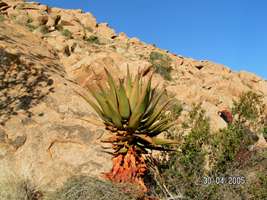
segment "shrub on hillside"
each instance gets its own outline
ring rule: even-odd
[[[160,176],[162,177],[163,182],[162,184],[166,185],[166,188],[172,196],[184,196],[188,197],[193,198],[196,191],[198,182],[200,178],[204,176],[205,172],[204,165],[205,167],[205,156],[208,154],[205,148],[210,132],[209,121],[205,116],[205,112],[200,109],[200,105],[196,105],[193,109],[189,114],[189,119],[185,123],[185,127],[190,130],[188,134],[184,136],[184,140],[181,146],[177,146],[177,151],[169,153],[164,157],[163,161],[159,167]],[[161,191],[161,198],[164,194]]]
[[[256,199],[266,199],[266,180],[267,170],[265,166],[267,159],[267,151],[260,152],[258,151],[251,151],[251,148],[258,138],[256,130],[265,132],[264,125],[262,118],[264,105],[260,96],[252,92],[241,94],[239,100],[235,101],[232,110],[236,120],[225,128],[216,133],[211,132],[208,118],[205,117],[205,112],[201,109],[200,105],[194,107],[188,115],[188,119],[183,124],[183,126],[179,132],[188,132],[182,138],[182,144],[177,147],[177,151],[163,154],[163,158],[158,166],[159,172],[156,183],[160,183],[151,186],[153,192],[160,197],[170,198],[177,196],[187,199]],[[221,184],[217,183],[207,184],[206,179],[212,178],[230,177],[240,177],[244,181],[239,184],[233,184],[227,183]],[[177,135],[168,135],[174,139]],[[257,177],[251,174],[258,173]]]
[[[63,29],[61,33],[62,33],[62,35],[68,38],[72,38],[72,32],[71,32],[67,29]]]
[[[246,126],[254,131],[259,131],[263,128],[264,122],[266,116],[264,114],[265,106],[266,106],[263,101],[263,96],[251,91],[243,93],[242,94],[238,101],[234,101],[233,104],[232,112],[236,117],[236,124],[239,125]]]
[[[100,44],[99,38],[97,37],[98,36],[92,35],[87,38],[85,40],[90,43],[96,44]]]
[[[160,52],[153,51],[150,53],[149,60],[155,69],[155,72],[161,75],[164,79],[169,80],[171,80],[171,74],[170,74],[172,69],[170,65],[171,65],[171,59],[168,55],[160,53]]]

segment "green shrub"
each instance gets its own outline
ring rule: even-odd
[[[192,110],[189,114],[189,119],[185,122],[187,126],[186,127],[190,130],[188,134],[184,137],[183,143],[179,146],[177,146],[177,151],[166,154],[163,154],[163,160],[159,166],[159,170],[162,181],[161,185],[166,185],[167,191],[174,196],[181,195],[191,199],[195,198],[198,194],[197,189],[198,191],[199,186],[197,185],[200,179],[204,176],[205,172],[204,166],[205,164],[205,157],[207,153],[206,149],[204,148],[207,143],[210,136],[210,130],[209,119],[205,117],[205,113],[200,107],[200,105],[195,105]],[[163,198],[163,196],[167,197],[158,187],[155,191],[159,192],[158,196]]]
[[[267,190],[266,192],[267,184],[267,175],[266,171],[264,172],[258,172],[255,179],[250,186],[248,190],[249,196],[252,198],[250,199],[256,200],[267,199]]]
[[[39,29],[42,34],[46,34],[49,33],[49,30],[47,26],[45,25],[41,25],[39,28]]]
[[[217,159],[217,163],[215,168],[217,173],[225,173],[227,169],[232,168],[240,164],[241,161],[236,162],[236,158],[240,153],[240,156],[248,154],[250,146],[254,144],[258,139],[257,132],[262,131],[263,129],[263,119],[264,105],[262,100],[262,96],[250,91],[249,92],[243,93],[237,101],[234,101],[232,112],[235,117],[234,122],[226,128],[217,133],[213,145],[214,152],[217,152],[216,159]],[[246,162],[245,158],[241,162]]]
[[[49,195],[45,200],[94,200],[92,199],[99,200],[135,200],[138,196],[138,189],[134,188],[134,186],[124,185],[115,185],[110,182],[99,180],[95,178],[83,176],[76,176],[67,180],[63,187],[59,189],[55,192]]]
[[[154,179],[158,179],[151,187],[153,192],[160,198],[165,198],[178,195],[186,199],[212,199],[216,200],[221,199],[234,199],[238,200],[245,199],[266,199],[266,187],[267,167],[266,169],[267,153],[266,149],[262,152],[256,151],[251,151],[250,148],[258,139],[255,129],[255,123],[260,128],[257,128],[266,135],[266,123],[263,119],[263,111],[264,106],[261,100],[261,97],[250,92],[241,95],[239,100],[235,101],[234,105],[232,109],[235,116],[233,123],[215,133],[211,132],[208,118],[205,117],[205,112],[201,109],[200,105],[194,106],[192,110],[188,115],[188,119],[184,121],[180,132],[187,132],[182,138],[182,144],[177,147],[177,151],[162,154],[162,158],[158,166],[159,172],[157,176],[153,173]],[[203,179],[205,176],[214,178],[219,177],[236,176],[245,177],[246,182],[240,185],[218,184],[204,184]],[[181,135],[167,135],[171,138],[181,139]],[[251,174],[259,172],[260,176],[257,176],[251,179]]]
[[[217,158],[217,163],[215,168],[217,173],[225,173],[227,169],[232,168],[240,164],[241,161],[236,162],[236,158],[240,153],[239,157],[243,155],[248,154],[250,146],[254,144],[258,139],[257,132],[261,132],[263,130],[264,122],[263,117],[264,109],[264,105],[262,100],[262,96],[250,91],[249,92],[243,93],[237,101],[234,101],[233,105],[232,112],[235,117],[234,122],[226,128],[219,131],[219,133],[215,134],[215,137],[213,141],[213,147],[214,151],[212,151],[218,155],[213,155]],[[246,162],[245,157],[241,162]]]
[[[160,53],[160,52],[153,51],[150,53],[149,60],[155,69],[155,72],[160,74],[163,78],[167,80],[171,80],[171,74],[170,74],[172,69],[170,65],[171,65],[172,60],[171,59],[168,55]]]
[[[98,36],[92,35],[87,38],[85,40],[90,43],[96,44],[100,44],[99,38],[97,37]]]
[[[215,142],[213,147],[214,151],[212,152],[217,152],[216,158],[217,162],[216,166],[214,167],[214,171],[218,174],[225,173],[227,169],[236,165],[239,163],[235,163],[237,154],[238,153],[242,154],[244,152],[245,154],[248,150],[250,145],[251,145],[255,142],[253,133],[247,132],[247,130],[241,128],[235,125],[233,125],[222,130],[218,133],[216,135],[215,141],[216,139],[217,143],[216,145]]]
[[[61,33],[62,33],[62,35],[68,38],[72,38],[72,32],[71,32],[67,29],[63,29]]]
[[[33,21],[33,19],[32,18],[28,16],[27,23],[32,23]]]
[[[232,112],[237,118],[237,119],[236,123],[245,125],[243,124],[247,123],[249,127],[250,128],[255,129],[255,131],[257,131],[263,127],[258,125],[260,124],[263,125],[264,123],[264,115],[265,105],[263,102],[263,96],[251,91],[248,92],[242,93],[242,94],[238,100],[239,101],[234,101],[233,104]]]
[[[184,142],[181,146],[181,150],[182,154],[180,158],[180,162],[183,166],[183,168],[187,171],[188,175],[194,174],[198,173],[198,176],[203,175],[204,171],[203,170],[204,163],[204,159],[206,152],[203,148],[207,141],[210,134],[210,127],[208,118],[205,117],[205,112],[200,107],[200,105],[196,105],[190,113],[189,115],[190,119],[189,120],[191,128],[191,130],[188,135],[187,134],[184,138]]]

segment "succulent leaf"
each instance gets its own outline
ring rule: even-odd
[[[92,95],[96,100],[100,106],[102,110],[104,115],[111,118],[112,113],[110,109],[105,100],[105,95],[102,93],[96,92],[92,90],[89,89]]]
[[[109,72],[106,68],[104,68],[107,76],[108,78],[108,83],[110,87],[110,98],[107,98],[112,100],[110,102],[113,108],[113,109],[118,111],[118,105],[117,94],[117,90],[114,79],[113,78]]]
[[[132,115],[129,120],[128,127],[129,128],[133,130],[136,130],[138,127],[140,123],[140,119],[141,119],[143,113],[139,113],[134,116]]]
[[[148,120],[144,125],[146,127],[148,127],[152,125],[157,119],[160,115],[163,110],[170,102],[170,100],[166,102],[160,107],[156,108],[154,112],[151,114]]]
[[[118,91],[118,97],[119,107],[119,111],[123,119],[128,119],[130,115],[130,107],[128,99],[126,93],[123,83],[123,80],[120,80],[120,83]]]
[[[146,95],[144,101],[144,108],[146,109],[148,105],[150,99],[151,93],[151,87],[152,77],[152,73],[151,76],[149,78],[147,85],[146,91]]]
[[[157,129],[150,132],[149,133],[150,136],[155,136],[161,133],[161,132],[165,131],[171,127],[174,126],[176,122],[171,123],[165,124],[164,124],[157,128]]]
[[[160,138],[158,137],[152,137],[151,139],[153,144],[156,145],[168,145],[175,144],[179,144],[179,142],[174,140]]]
[[[131,90],[130,96],[129,98],[131,110],[133,112],[135,109],[136,104],[138,100],[139,92],[140,80],[139,75],[136,75],[133,85],[133,88]]]
[[[111,116],[110,116],[112,120],[112,121],[115,125],[116,127],[121,128],[122,128],[123,124],[122,126],[122,119],[119,113],[115,110],[113,108],[110,102],[108,101],[110,100],[106,100],[106,104],[107,104],[109,109],[111,113]]]
[[[145,134],[135,134],[133,135],[147,142],[148,143],[153,144],[153,141],[151,137]]]
[[[164,95],[165,91],[163,89],[159,94],[155,94],[155,90],[153,93],[153,98],[152,96],[150,103],[149,101],[149,105],[144,115],[146,118],[146,116],[150,116],[151,114],[152,113],[153,113],[159,102],[160,98]]]
[[[167,117],[166,119],[158,120],[155,122],[148,128],[146,129],[150,132],[152,132],[159,129],[162,125],[166,125],[166,122],[167,124],[169,120]]]
[[[77,94],[83,98],[86,102],[92,106],[92,107],[96,112],[100,118],[104,121],[108,123],[110,121],[108,117],[104,115],[102,111],[99,107],[98,105],[97,105],[88,97],[79,93],[80,92],[75,91],[76,93]]]
[[[132,78],[130,74],[129,67],[127,64],[127,69],[126,84],[126,93],[128,98],[129,98],[131,93],[132,87]]]

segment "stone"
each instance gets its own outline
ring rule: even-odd
[[[124,78],[128,66],[132,75],[137,73],[156,69],[149,60],[152,50],[168,55],[171,59],[172,75],[172,81],[166,81],[156,72],[151,85],[163,87],[183,104],[184,110],[181,117],[177,121],[177,126],[181,125],[182,120],[191,109],[193,103],[202,103],[202,108],[206,110],[206,116],[210,118],[211,128],[215,132],[227,126],[224,120],[218,116],[218,111],[231,108],[233,101],[239,97],[242,92],[252,90],[263,95],[265,105],[267,101],[267,82],[254,74],[242,71],[237,73],[222,65],[208,61],[199,61],[158,49],[155,45],[145,44],[137,38],[130,38],[124,33],[117,34],[105,23],[97,24],[95,17],[89,13],[84,13],[80,10],[66,10],[59,8],[48,8],[38,3],[31,3],[22,7],[23,1],[5,0],[2,9],[7,3],[9,7],[5,11],[9,19],[0,24],[0,145],[0,171],[8,170],[12,171],[19,177],[27,176],[35,185],[41,185],[50,190],[60,187],[66,179],[74,175],[92,175],[101,178],[101,173],[109,171],[112,165],[111,156],[103,151],[103,145],[99,140],[109,134],[98,116],[85,100],[78,95],[75,91],[87,94],[86,86],[93,85],[98,81],[106,83],[105,67],[117,78]],[[254,148],[266,148],[266,143],[262,138]],[[40,26],[31,33],[28,29],[30,16],[31,25]],[[85,39],[94,35],[100,42],[89,42]],[[63,29],[67,29],[72,33],[72,37],[63,36]],[[41,27],[47,27],[48,33],[42,33]]]
[[[24,25],[28,24],[29,21],[29,17],[25,15],[18,15],[15,20],[16,22],[22,25]]]
[[[115,39],[120,41],[123,42],[128,42],[129,39],[125,33],[121,32],[122,33],[119,33],[117,37]]]
[[[110,38],[109,39],[116,35],[115,31],[109,27],[107,23],[101,23],[97,25],[97,30],[96,30],[98,34],[106,38]]]
[[[83,13],[85,14],[77,15],[77,17],[80,21],[82,25],[86,28],[88,28],[95,29],[97,22],[96,24],[96,20],[94,16],[90,13]]]
[[[48,27],[53,27],[57,25],[60,20],[61,16],[56,14],[52,14],[48,16],[48,20],[46,24]]]
[[[48,21],[48,16],[46,15],[42,15],[37,17],[37,21],[39,25],[46,25],[46,24]]]
[[[10,144],[17,150],[19,148],[24,145],[27,139],[28,138],[24,135],[22,136],[17,136],[14,140],[9,143]]]

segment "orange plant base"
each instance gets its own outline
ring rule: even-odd
[[[114,182],[119,183],[130,183],[137,184],[141,187],[144,192],[147,192],[147,189],[144,183],[143,178],[144,175],[147,170],[147,166],[146,166],[144,158],[140,155],[138,155],[134,148],[130,148],[127,153],[128,154],[124,155],[120,154],[113,158],[113,166],[110,172],[104,174],[106,178]]]

